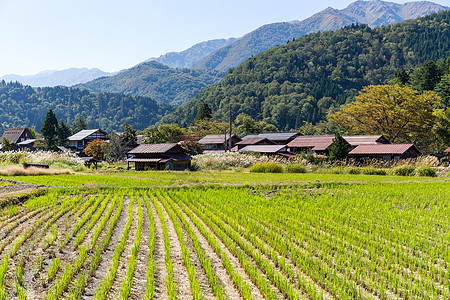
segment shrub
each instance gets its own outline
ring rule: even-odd
[[[280,164],[276,163],[272,163],[268,162],[269,163],[259,163],[255,164],[251,167],[250,167],[249,171],[253,173],[283,173],[283,166]]]
[[[347,168],[347,173],[350,174],[361,174],[362,170],[360,168],[354,167],[351,167]]]
[[[330,172],[333,174],[344,174],[344,171],[346,169],[342,166],[338,166],[331,168]]]
[[[385,175],[387,174],[386,170],[382,169],[380,169],[372,167],[365,167],[361,169],[362,174],[369,175]]]
[[[307,169],[303,165],[297,164],[288,164],[286,167],[286,172],[289,173],[307,173]]]
[[[417,168],[416,167],[415,174],[416,176],[427,177],[436,177],[436,171],[432,167],[426,166],[421,166]]]
[[[393,175],[402,176],[412,176],[414,175],[415,169],[413,166],[403,165],[404,166],[399,166],[392,169],[392,173]]]

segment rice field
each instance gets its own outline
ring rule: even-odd
[[[30,199],[19,205],[5,207],[0,212],[0,299],[450,299],[450,186],[437,180],[420,182],[364,183],[332,184],[319,186],[285,185],[136,188],[111,187],[86,189],[66,188],[49,189],[47,194]]]

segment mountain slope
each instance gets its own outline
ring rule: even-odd
[[[183,51],[179,52],[172,52],[162,55],[157,58],[150,58],[145,62],[151,61],[155,61],[168,66],[172,68],[189,68],[203,58],[217,50],[232,43],[238,39],[234,38],[229,38],[227,39],[218,39],[206,41],[197,44]]]
[[[61,85],[64,86],[71,86],[77,84],[84,83],[95,79],[100,77],[109,76],[113,75],[115,73],[110,73],[104,72],[99,69],[95,68],[91,69],[85,68],[70,68],[70,69],[55,71],[44,71],[34,75],[28,75],[24,76],[11,74],[0,77],[0,80],[4,80],[7,82],[13,81],[14,82],[19,82],[25,85],[29,85],[35,87],[52,87]]]
[[[93,92],[106,92],[123,93],[129,95],[142,96],[149,97],[160,102],[179,105],[193,97],[202,89],[209,85],[220,82],[225,72],[210,70],[172,69],[165,65],[153,61],[149,61],[138,65],[132,68],[123,71],[116,75],[109,77],[100,78],[84,84],[77,85],[76,87],[82,89],[86,89]]]
[[[328,8],[302,21],[297,21],[281,23],[275,23],[263,26],[245,35],[234,43],[224,47],[209,55],[192,66],[192,68],[201,69],[206,69],[227,70],[237,66],[247,59],[254,55],[277,45],[283,44],[288,40],[301,37],[302,35],[314,32],[332,30],[336,30],[342,27],[353,23],[368,24],[372,27],[397,23],[405,20],[420,17],[449,8],[431,2],[423,1],[400,4],[375,0],[370,1],[356,1],[343,10]]]
[[[372,29],[366,25],[352,25],[334,32],[330,31],[310,34],[283,45],[269,49],[249,59],[226,75],[219,85],[213,85],[205,89],[192,99],[161,120],[162,123],[177,123],[185,127],[192,123],[199,108],[204,102],[208,103],[215,119],[227,119],[230,100],[233,107],[233,116],[243,112],[258,120],[265,120],[272,123],[282,130],[297,128],[305,121],[315,123],[324,119],[328,112],[338,109],[340,105],[352,100],[355,94],[364,86],[371,84],[382,84],[393,78],[394,73],[400,68],[409,69],[429,59],[435,60],[450,57],[450,10],[414,20],[405,21],[401,23]]]
[[[171,106],[158,102],[146,97],[136,97],[110,93],[92,93],[73,88],[59,87],[34,88],[17,83],[0,81],[0,98],[4,102],[0,107],[0,129],[19,127],[33,127],[39,132],[47,112],[51,107],[58,119],[62,118],[69,123],[78,115],[84,115],[90,128],[101,128],[107,131],[118,130],[123,123],[127,122],[137,129],[143,129],[159,120],[161,116],[173,110]]]

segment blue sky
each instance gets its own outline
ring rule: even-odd
[[[13,73],[23,75],[33,74],[45,70],[58,70],[73,67],[99,68],[110,72],[128,68],[151,57],[155,57],[171,51],[181,51],[201,41],[218,38],[238,37],[264,24],[282,21],[301,20],[329,6],[342,9],[354,0],[327,1],[283,0],[274,1],[262,0],[229,0],[225,1],[197,0],[184,1],[126,0],[0,0],[0,26],[1,30],[0,63],[0,75]],[[434,0],[435,3],[450,6],[450,0]],[[395,0],[391,2],[404,3],[408,1]]]

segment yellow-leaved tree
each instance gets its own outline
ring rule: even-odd
[[[435,107],[439,101],[439,96],[431,91],[424,91],[421,95],[418,91],[396,85],[373,85],[365,87],[356,98],[353,103],[348,104],[335,114],[330,115],[330,119],[342,128],[351,133],[362,134],[382,134],[389,140],[394,143],[405,142],[410,142],[422,144],[428,139],[433,139],[431,131],[436,121],[436,116],[433,112]]]

